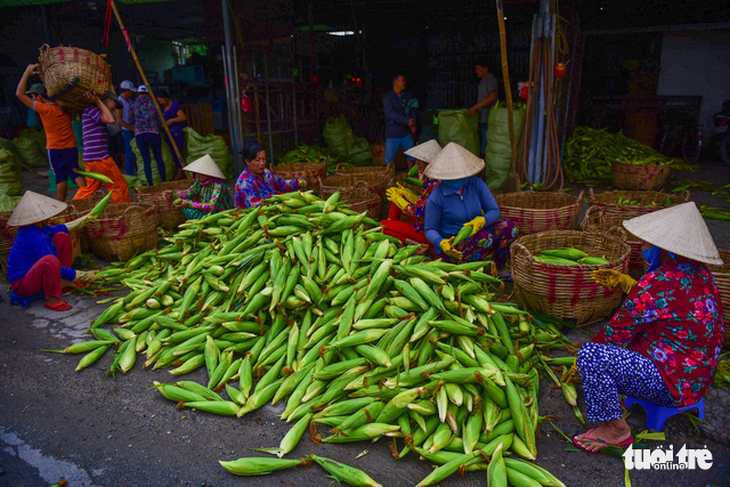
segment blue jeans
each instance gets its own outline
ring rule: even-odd
[[[136,175],[136,162],[135,157],[130,144],[134,136],[133,131],[123,129],[121,132],[124,142],[124,152],[125,170],[126,174],[131,175]]]
[[[404,152],[414,146],[413,137],[410,134],[400,138],[386,138],[385,145],[384,162],[386,164],[393,163],[399,147],[402,147]],[[408,160],[414,161],[413,157],[408,157]]]
[[[487,145],[487,138],[488,124],[486,123],[480,123],[481,147],[481,156],[484,156],[485,154],[486,149]]]
[[[144,133],[136,135],[137,144],[144,163],[144,171],[149,186],[154,185],[151,168],[150,149],[151,148],[155,159],[162,182],[166,182],[165,166],[161,151],[161,139],[159,134],[155,133]]]

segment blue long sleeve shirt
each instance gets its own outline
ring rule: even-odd
[[[385,138],[401,138],[411,134],[408,123],[411,118],[415,118],[415,114],[406,112],[406,104],[413,98],[411,94],[406,92],[401,92],[400,97],[392,90],[383,96],[383,104],[385,116]],[[413,109],[409,109],[409,112],[416,111]]]
[[[62,224],[53,226],[47,226],[40,228],[34,225],[23,226],[19,228],[8,258],[7,273],[8,280],[12,283],[23,278],[33,265],[46,255],[58,256],[57,252],[52,240],[53,235],[60,232],[68,233],[66,226]],[[72,282],[76,276],[76,272],[73,268],[61,267],[61,278]]]
[[[469,178],[462,191],[461,195],[441,184],[434,189],[428,199],[426,206],[424,227],[427,239],[437,248],[442,240],[456,235],[466,222],[470,221],[478,216],[482,216],[486,219],[485,228],[494,224],[500,218],[500,210],[494,198],[485,182],[479,178],[474,176]]]

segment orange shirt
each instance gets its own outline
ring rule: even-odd
[[[39,102],[35,101],[32,108],[39,114],[44,128],[47,140],[47,149],[63,149],[76,148],[76,142],[73,131],[71,115],[69,111],[63,109],[58,105],[54,103]]]

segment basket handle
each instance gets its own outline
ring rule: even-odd
[[[344,165],[342,163],[338,163],[335,168],[335,172],[336,174],[340,173],[346,169],[345,167],[341,167]]]
[[[581,190],[577,198],[577,202],[581,207],[585,200],[584,201],[585,191],[583,190]],[[591,189],[592,191],[592,188]]]
[[[682,202],[686,202],[690,201],[690,192],[686,189],[679,193],[681,203]]]
[[[593,188],[589,188],[589,203],[594,204],[595,204],[595,200],[594,196],[595,196]],[[581,194],[583,193],[582,191]]]
[[[514,250],[515,255],[519,253],[523,253],[527,256],[529,260],[533,260],[533,256],[532,254],[523,244],[518,242],[514,242],[511,246]]]

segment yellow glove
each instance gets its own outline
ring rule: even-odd
[[[442,239],[439,245],[443,252],[457,261],[461,260],[463,255],[461,251],[456,250],[453,246],[454,237],[447,239]]]
[[[418,200],[419,196],[415,194],[411,191],[404,187],[399,183],[397,183],[397,188],[401,191],[399,191],[401,196],[405,199],[411,204],[415,204]]]
[[[483,228],[486,223],[485,218],[481,216],[477,216],[472,220],[468,222],[464,223],[464,226],[472,226],[472,231],[470,237],[473,237],[477,232]]]
[[[306,189],[309,185],[309,183],[307,179],[306,178],[303,178],[299,179],[298,189]]]
[[[76,271],[76,280],[82,282],[91,283],[100,280],[99,276],[97,275],[97,271]]]
[[[403,197],[399,188],[395,187],[391,187],[386,190],[386,195],[389,201],[393,203],[402,210],[411,203]]]
[[[636,281],[628,275],[624,274],[612,269],[599,269],[592,272],[591,276],[594,281],[600,285],[610,289],[619,288],[625,293],[628,294],[636,283]]]

